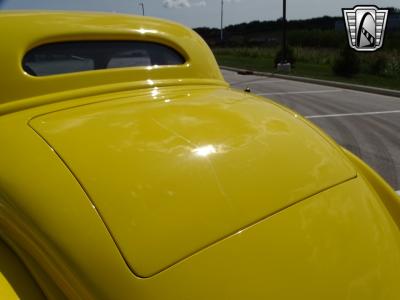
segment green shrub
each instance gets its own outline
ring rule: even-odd
[[[360,60],[355,51],[346,46],[341,50],[339,54],[336,58],[333,65],[332,69],[334,73],[335,74],[339,76],[348,77],[352,77],[360,72]]]
[[[391,77],[400,78],[400,57],[396,57],[392,56],[387,62],[383,74],[389,77]]]
[[[386,69],[388,64],[388,60],[386,56],[384,55],[375,55],[370,58],[368,65],[368,73],[372,74],[373,75],[384,75]]]

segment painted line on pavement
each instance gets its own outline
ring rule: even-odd
[[[300,94],[309,94],[328,93],[341,92],[344,90],[340,89],[336,89],[332,90],[332,89],[330,90],[325,90],[307,91],[289,92],[280,92],[266,93],[262,93],[256,94],[260,96],[281,95]]]
[[[281,83],[286,81],[284,80],[272,80],[262,79],[258,79],[260,80],[244,81],[240,82],[242,81],[232,83],[231,85],[246,84],[250,84],[267,83]]]
[[[365,116],[374,115],[393,114],[400,113],[400,110],[394,110],[390,111],[381,111],[371,112],[353,113],[333,114],[320,115],[316,115],[306,116],[305,118],[309,119],[324,118],[344,117],[355,116]]]
[[[396,193],[400,195],[400,190],[395,192],[398,192]]]

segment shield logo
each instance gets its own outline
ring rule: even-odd
[[[388,14],[388,10],[379,8],[375,6],[356,6],[352,9],[342,9],[348,35],[349,43],[350,47],[358,51],[367,51],[371,52],[379,49],[383,46],[384,36]]]

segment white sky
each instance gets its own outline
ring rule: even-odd
[[[220,10],[221,0],[143,0],[145,7],[145,11],[146,15],[154,16],[173,20],[184,24],[191,27],[198,27],[202,26],[215,27],[219,27],[220,21]],[[138,0],[0,0],[0,5],[1,9],[50,9],[73,10],[88,10],[111,11],[137,14],[141,13]],[[341,0],[287,0],[288,12],[288,19],[302,19],[326,15],[335,16],[341,16],[341,9],[352,7],[358,4],[372,4],[382,7],[391,6],[400,7],[400,0],[374,0],[374,2],[365,3],[365,1]],[[224,14],[225,16],[225,25],[234,24],[256,20],[274,20],[278,18],[282,15],[282,0],[224,0],[225,4]]]

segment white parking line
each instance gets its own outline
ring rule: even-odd
[[[307,119],[324,118],[342,117],[355,116],[365,116],[374,115],[389,114],[393,114],[400,113],[400,110],[394,110],[390,111],[381,111],[371,112],[353,113],[333,114],[320,115],[316,115],[306,116]]]
[[[283,80],[275,80],[263,79],[259,79],[261,80],[256,80],[247,82],[243,82],[246,83],[250,84],[257,83],[277,83],[286,82]]]
[[[249,84],[247,85],[262,83],[280,83],[285,81],[283,80],[275,80],[262,79],[258,80],[250,81],[245,81],[241,82],[241,81],[231,83],[232,86],[237,85],[244,85]]]
[[[266,93],[262,93],[256,94],[260,96],[278,95],[282,95],[297,94],[309,94],[326,93],[340,92],[343,90],[341,89],[336,89],[332,90],[323,90],[307,91],[289,92],[282,92]]]
[[[398,192],[396,193],[400,195],[400,190],[395,192]]]

